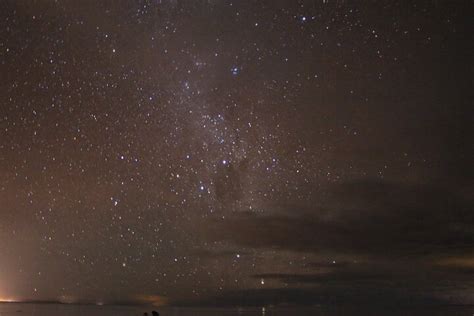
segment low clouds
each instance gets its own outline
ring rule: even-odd
[[[473,247],[474,235],[474,217],[470,203],[467,198],[452,191],[436,187],[416,186],[406,186],[389,183],[372,181],[358,181],[335,186],[331,192],[328,202],[319,209],[301,211],[288,209],[286,213],[268,216],[245,213],[217,224],[213,233],[213,238],[229,241],[238,245],[253,248],[269,248],[318,253],[327,251],[383,257],[428,255],[432,253],[450,255],[462,250]]]
[[[464,303],[474,301],[469,293],[474,284],[465,279],[473,274],[472,258],[465,255],[474,251],[474,216],[471,202],[465,190],[458,190],[432,185],[404,185],[379,181],[365,180],[336,185],[329,191],[327,200],[312,209],[289,208],[279,213],[273,212],[269,215],[250,213],[241,213],[224,221],[215,222],[210,237],[216,240],[229,242],[236,246],[265,251],[270,250],[292,252],[304,255],[363,258],[359,260],[304,262],[305,271],[296,273],[275,271],[269,265],[268,272],[248,276],[257,280],[263,279],[278,287],[230,292],[216,299],[221,302],[250,304],[284,302],[291,304],[344,303],[395,302],[407,304],[451,302]],[[461,288],[463,293],[456,293],[454,300],[451,292]]]

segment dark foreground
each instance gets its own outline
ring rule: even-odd
[[[145,312],[150,313],[152,309],[159,311],[161,316],[232,316],[236,315],[247,316],[310,316],[361,315],[428,315],[433,316],[440,315],[474,315],[474,306],[454,306],[395,308],[347,307],[324,307],[302,308],[187,308],[175,308],[167,307],[163,308],[126,306],[104,306],[82,305],[40,304],[6,303],[0,305],[0,316],[22,315],[29,316],[137,316],[141,316]]]

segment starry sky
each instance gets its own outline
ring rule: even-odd
[[[0,299],[57,300],[64,302],[152,302],[158,304],[240,305],[393,302],[474,303],[474,229],[472,167],[472,46],[472,34],[469,21],[471,1],[338,1],[334,0],[256,1],[207,0],[66,1],[0,1]]]

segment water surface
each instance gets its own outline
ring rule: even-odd
[[[474,315],[474,307],[470,306],[417,307],[403,308],[379,308],[347,306],[341,307],[285,308],[176,308],[159,308],[139,306],[111,306],[77,305],[51,304],[0,303],[0,316],[102,316],[142,316],[144,312],[150,313],[152,309],[158,310],[161,316],[311,316],[368,315],[426,315],[435,316],[448,315],[455,316]]]

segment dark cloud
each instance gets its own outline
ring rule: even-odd
[[[427,262],[398,260],[399,261],[376,261],[356,263],[342,267],[330,268],[324,271],[309,271],[305,273],[293,274],[295,273],[276,273],[258,274],[251,276],[256,279],[275,280],[282,285],[294,287],[307,285],[316,286],[319,288],[328,288],[337,289],[342,292],[358,289],[364,292],[372,289],[387,290],[398,290],[412,296],[420,296],[420,293],[429,294],[433,296],[440,295],[454,285],[458,285],[462,284],[467,285],[473,283],[465,280],[466,274],[470,273],[468,268],[440,267]]]
[[[230,291],[206,300],[202,300],[198,302],[178,303],[180,305],[184,305],[188,304],[192,305],[227,306],[266,306],[278,305],[282,306],[293,305],[307,306],[326,305],[348,306],[352,304],[357,304],[357,306],[385,306],[400,307],[400,305],[422,305],[445,304],[446,302],[432,297],[428,295],[421,295],[418,297],[411,297],[399,290],[395,289],[373,289],[362,291],[356,288],[342,292],[338,289],[324,288],[276,288],[272,289],[252,289],[236,291]]]
[[[442,187],[415,185],[411,186],[385,182],[363,181],[346,183],[335,186],[330,193],[329,202],[319,208],[300,210],[288,209],[285,214],[259,215],[246,213],[230,218],[225,222],[216,222],[212,237],[221,240],[227,240],[243,246],[255,248],[269,248],[318,253],[328,251],[376,256],[417,256],[435,253],[448,255],[474,247],[474,215],[472,211],[472,204],[464,195]]]
[[[242,256],[245,255],[249,255],[250,253],[251,252],[242,251],[222,250],[219,251],[215,250],[209,250],[199,249],[201,250],[197,250],[192,253],[193,255],[201,257],[205,259],[211,259],[228,258],[232,258],[236,256],[238,254]]]
[[[472,203],[465,189],[456,190],[437,185],[418,184],[412,185],[366,180],[336,184],[327,194],[327,201],[312,208],[289,208],[268,214],[242,213],[214,223],[211,238],[228,241],[236,245],[254,249],[301,253],[303,256],[357,258],[362,260],[324,260],[301,262],[304,269],[297,272],[280,272],[269,267],[268,272],[255,274],[251,276],[257,282],[264,279],[266,284],[281,288],[242,291],[228,293],[215,299],[225,305],[238,302],[245,305],[274,304],[281,301],[290,304],[337,304],[341,303],[373,304],[427,304],[473,302],[469,291],[474,284],[466,279],[472,276],[474,264],[471,257],[465,255],[474,250],[474,215],[472,211]]]
[[[271,273],[257,274],[250,276],[257,280],[264,280],[276,285],[272,287],[264,287],[260,289],[245,289],[237,291],[228,291],[205,300],[181,302],[175,302],[180,305],[241,306],[284,305],[363,306],[370,306],[374,308],[391,306],[399,308],[401,306],[444,306],[469,302],[469,291],[453,296],[452,290],[472,287],[472,281],[466,280],[467,268],[437,266],[420,260],[410,261],[396,260],[398,261],[379,261],[337,264],[338,263],[309,265],[307,273]]]

